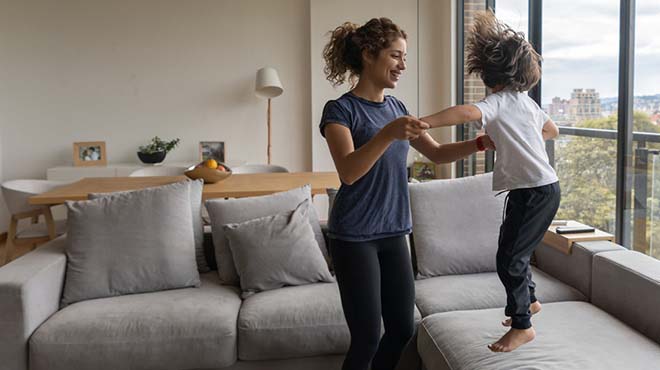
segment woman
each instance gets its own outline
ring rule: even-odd
[[[328,80],[336,87],[348,79],[353,87],[351,91],[326,103],[320,125],[321,133],[326,139],[342,184],[336,197],[329,222],[330,249],[341,295],[343,309],[351,334],[351,344],[343,365],[343,370],[367,370],[371,362],[372,369],[394,369],[404,347],[414,333],[414,278],[405,236],[411,232],[406,163],[409,144],[437,164],[451,162],[469,155],[484,147],[492,148],[492,144],[486,136],[470,141],[440,145],[425,131],[430,126],[410,116],[402,102],[383,93],[386,88],[395,88],[406,66],[406,33],[387,18],[374,18],[362,26],[347,22],[331,32],[331,39],[324,49],[325,71]],[[381,339],[381,316],[385,327],[385,333]]]

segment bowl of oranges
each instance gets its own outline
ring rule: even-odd
[[[190,168],[185,174],[186,176],[194,180],[199,179],[203,179],[205,183],[215,183],[225,179],[231,176],[231,169],[225,164],[212,159],[208,159]]]

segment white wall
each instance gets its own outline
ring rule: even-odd
[[[456,66],[456,25],[455,21],[456,7],[455,0],[419,0],[419,58],[420,62],[419,69],[419,115],[424,116],[437,112],[450,106],[455,103],[456,80],[455,76]],[[451,127],[430,130],[431,135],[440,143],[446,143],[454,141],[455,129]],[[451,178],[454,164],[445,164],[438,166],[439,178]]]
[[[255,74],[258,68],[268,64],[278,69],[285,93],[273,101],[273,162],[297,171],[311,169],[308,117],[310,113],[309,60],[309,3],[305,0],[205,0],[75,1],[22,0],[4,2],[0,14],[0,43],[3,56],[0,60],[0,107],[6,129],[3,151],[14,155],[4,157],[5,178],[43,177],[48,167],[70,163],[72,141],[106,140],[109,162],[137,162],[136,148],[155,135],[165,138],[181,137],[181,146],[167,156],[170,161],[196,159],[199,140],[225,140],[228,158],[263,163],[266,157],[266,102],[253,94]]]

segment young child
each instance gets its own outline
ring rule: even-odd
[[[474,25],[467,41],[467,67],[469,72],[479,74],[486,86],[492,89],[492,94],[476,104],[456,106],[421,119],[433,127],[454,125],[473,121],[479,129],[483,127],[496,146],[497,153],[493,177],[493,191],[508,190],[504,220],[501,226],[497,254],[497,272],[506,290],[507,302],[505,314],[511,318],[501,323],[512,328],[502,337],[488,347],[494,352],[509,352],[534,339],[535,333],[531,323],[531,315],[540,311],[541,307],[534,294],[535,285],[531,278],[530,259],[535,247],[539,244],[557,212],[560,201],[560,189],[557,175],[549,163],[544,141],[556,137],[559,131],[554,123],[525,92],[538,83],[541,74],[540,57],[524,37],[496,19],[493,13],[489,11],[476,14]],[[477,139],[477,146],[483,151],[483,144]]]

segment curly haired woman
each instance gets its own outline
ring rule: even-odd
[[[414,334],[414,280],[409,251],[405,237],[411,230],[411,223],[407,179],[406,159],[410,145],[436,163],[452,162],[476,152],[481,145],[492,147],[489,137],[469,141],[440,145],[425,130],[430,126],[410,115],[403,103],[393,96],[385,95],[384,90],[395,88],[406,68],[406,33],[388,18],[374,18],[361,26],[348,22],[331,31],[331,39],[324,49],[325,71],[328,80],[336,87],[349,80],[352,89],[337,99],[326,102],[320,125],[321,133],[326,139],[342,184],[336,196],[329,221],[330,249],[341,295],[342,305],[351,335],[351,342],[342,370],[367,370],[371,364],[372,370],[394,369],[405,346]],[[386,331],[381,338],[381,317]]]

